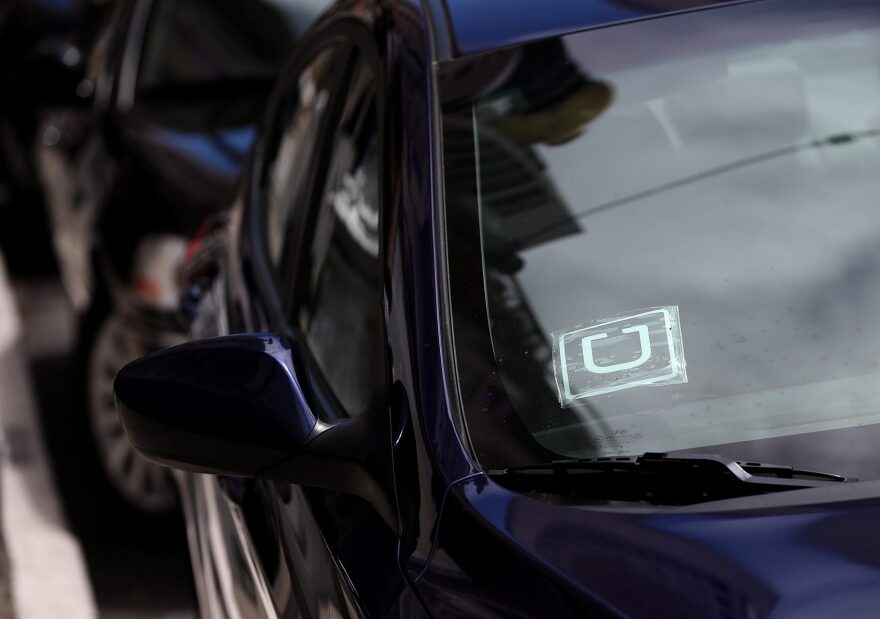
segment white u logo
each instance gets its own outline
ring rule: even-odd
[[[638,325],[636,326],[621,329],[621,333],[627,334],[637,332],[639,333],[640,347],[640,355],[637,359],[626,362],[604,366],[596,365],[593,355],[592,341],[606,338],[609,334],[603,333],[582,338],[582,344],[585,368],[592,373],[600,374],[604,374],[631,369],[646,363],[651,356],[651,349],[648,325]]]

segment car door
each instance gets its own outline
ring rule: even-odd
[[[301,54],[279,86],[252,171],[254,190],[248,194],[242,232],[263,256],[270,272],[267,287],[251,287],[251,277],[235,258],[221,279],[229,290],[224,320],[213,325],[231,331],[273,330],[288,333],[302,343],[310,371],[308,378],[314,408],[326,422],[367,414],[387,414],[379,222],[380,189],[383,176],[377,54],[367,29],[348,23],[327,30]],[[395,528],[367,501],[347,494],[286,484],[212,476],[187,476],[200,531],[198,546],[210,573],[204,579],[231,616],[348,616],[388,614],[405,588],[396,563],[397,535]],[[226,296],[223,286],[214,286],[202,303]],[[280,300],[277,313],[265,307],[269,296]],[[390,433],[382,431],[375,440],[390,442]]]
[[[318,406],[327,422],[362,416],[389,416],[387,366],[383,312],[383,272],[381,262],[381,211],[384,173],[378,56],[367,37],[350,39],[344,62],[336,66],[344,71],[339,94],[329,100],[327,129],[321,150],[312,159],[309,193],[300,211],[289,216],[290,226],[276,244],[281,301],[290,327],[302,340],[312,363],[311,390],[323,400]],[[330,549],[348,577],[362,606],[372,615],[384,614],[394,605],[404,587],[396,562],[397,534],[372,505],[362,499],[343,493],[309,490],[308,498]],[[389,459],[373,469],[386,474],[386,487],[392,487]],[[387,450],[378,452],[390,457],[390,431],[373,438],[386,443]],[[287,522],[296,519],[295,508],[284,506]]]
[[[340,609],[339,616],[358,614],[349,598],[301,488],[241,478],[204,475],[185,475],[180,479],[190,522],[198,523],[189,534],[202,608],[208,616],[248,617],[319,616],[328,607]],[[286,169],[301,170],[310,153],[319,146],[327,99],[336,79],[332,69],[340,51],[338,41],[331,39],[305,53],[276,128],[283,133],[277,152]],[[224,239],[212,244],[210,237],[201,241],[204,266],[194,265],[188,280],[199,289],[198,308],[191,330],[196,339],[240,331],[257,331],[269,326],[250,316],[246,308],[252,301],[248,290],[242,289],[235,259],[224,261]],[[289,173],[286,182],[297,190],[305,187],[306,174]],[[295,519],[286,523],[280,513],[284,505]],[[226,294],[231,290],[242,294]]]
[[[327,34],[328,40],[340,37],[330,72],[335,78],[326,89],[313,87],[314,81],[299,75],[292,95],[321,109],[320,118],[307,123],[294,113],[289,100],[279,104],[282,129],[265,153],[263,175],[254,197],[260,216],[257,223],[282,312],[283,327],[301,341],[312,369],[308,378],[316,409],[327,423],[344,418],[388,413],[385,337],[382,308],[381,215],[386,172],[383,160],[383,117],[380,58],[374,33],[353,20],[340,23]],[[342,493],[308,489],[303,496],[321,529],[324,542],[347,579],[362,608],[370,614],[385,614],[395,603],[404,587],[396,562],[397,533],[365,500]],[[282,500],[280,517],[290,555],[295,558],[301,550],[292,533],[303,516],[302,503]],[[315,136],[311,143],[300,140],[303,135]],[[390,442],[390,432],[376,440]]]

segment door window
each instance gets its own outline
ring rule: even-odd
[[[282,113],[280,124],[283,128],[274,156],[267,169],[266,224],[268,253],[273,266],[279,269],[283,258],[291,250],[290,245],[295,240],[294,227],[297,219],[294,215],[305,206],[309,189],[308,178],[312,160],[318,149],[322,120],[325,114],[334,75],[335,66],[332,61],[335,56],[335,49],[330,46],[317,54],[300,75]]]
[[[348,414],[356,415],[368,410],[378,402],[384,375],[380,263],[379,258],[379,184],[380,174],[375,87],[373,75],[365,60],[357,58],[341,110],[340,121],[336,127],[320,200],[314,203],[317,213],[312,221],[293,301],[294,323],[304,335],[313,357],[332,391]]]

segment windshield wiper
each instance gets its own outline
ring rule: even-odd
[[[560,460],[487,472],[501,484],[514,489],[578,496],[614,501],[633,501],[667,505],[683,505],[730,498],[831,485],[854,480],[835,474],[803,470],[787,466],[737,461],[715,454],[694,454],[672,455],[648,452],[643,455]]]

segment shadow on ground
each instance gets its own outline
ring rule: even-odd
[[[76,426],[69,412],[76,400],[75,371],[71,354],[63,354],[32,361],[33,377],[46,443],[52,457],[53,471],[71,527],[82,543],[101,616],[111,618],[136,617],[196,617],[194,588],[182,517],[178,513],[157,525],[108,513],[109,500],[95,490],[87,463],[77,454],[76,443],[84,429]]]

